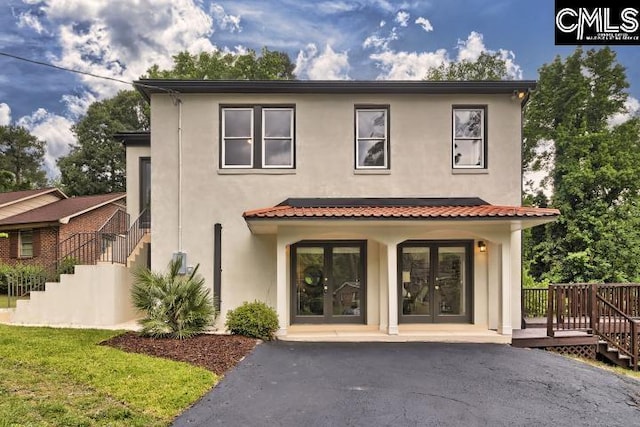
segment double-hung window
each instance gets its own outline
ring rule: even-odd
[[[452,167],[455,169],[486,169],[486,149],[487,145],[486,130],[486,106],[453,106],[453,128]]]
[[[18,232],[19,240],[19,252],[18,256],[21,258],[32,258],[34,255],[33,230],[22,230]]]
[[[389,106],[356,106],[356,129],[355,152],[355,163],[356,169],[388,169],[390,164],[389,159]]]
[[[251,168],[255,169],[270,168],[287,168],[291,169],[295,167],[294,112],[294,106],[260,106],[238,107],[223,107],[221,113],[221,168]]]

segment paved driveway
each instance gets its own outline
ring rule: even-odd
[[[259,345],[256,350],[223,379],[218,386],[193,407],[175,421],[177,426],[385,426],[640,426],[640,381],[622,377],[545,351],[512,348],[507,345],[419,343],[311,343],[278,342]]]

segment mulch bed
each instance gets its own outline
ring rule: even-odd
[[[222,375],[234,366],[254,349],[259,340],[237,335],[222,335],[204,334],[186,340],[168,339],[164,338],[158,339],[142,337],[137,332],[128,332],[100,343],[128,352],[138,353],[185,362],[208,369],[218,375]]]

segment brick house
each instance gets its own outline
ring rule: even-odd
[[[0,239],[0,262],[12,265],[17,263],[42,266],[46,268],[54,266],[60,260],[66,256],[78,256],[76,252],[79,246],[86,244],[86,239],[81,238],[84,234],[96,232],[115,219],[116,223],[114,232],[125,232],[128,225],[125,212],[125,193],[116,193],[68,198],[63,192],[55,188],[0,193],[0,232],[7,233],[7,238]],[[90,256],[94,256],[96,251],[92,249]]]

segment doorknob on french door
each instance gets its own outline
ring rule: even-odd
[[[435,287],[435,290],[439,290],[440,288],[439,284],[438,286],[437,284]]]
[[[328,291],[328,286],[326,285],[324,285],[323,288],[324,293],[326,294]]]

